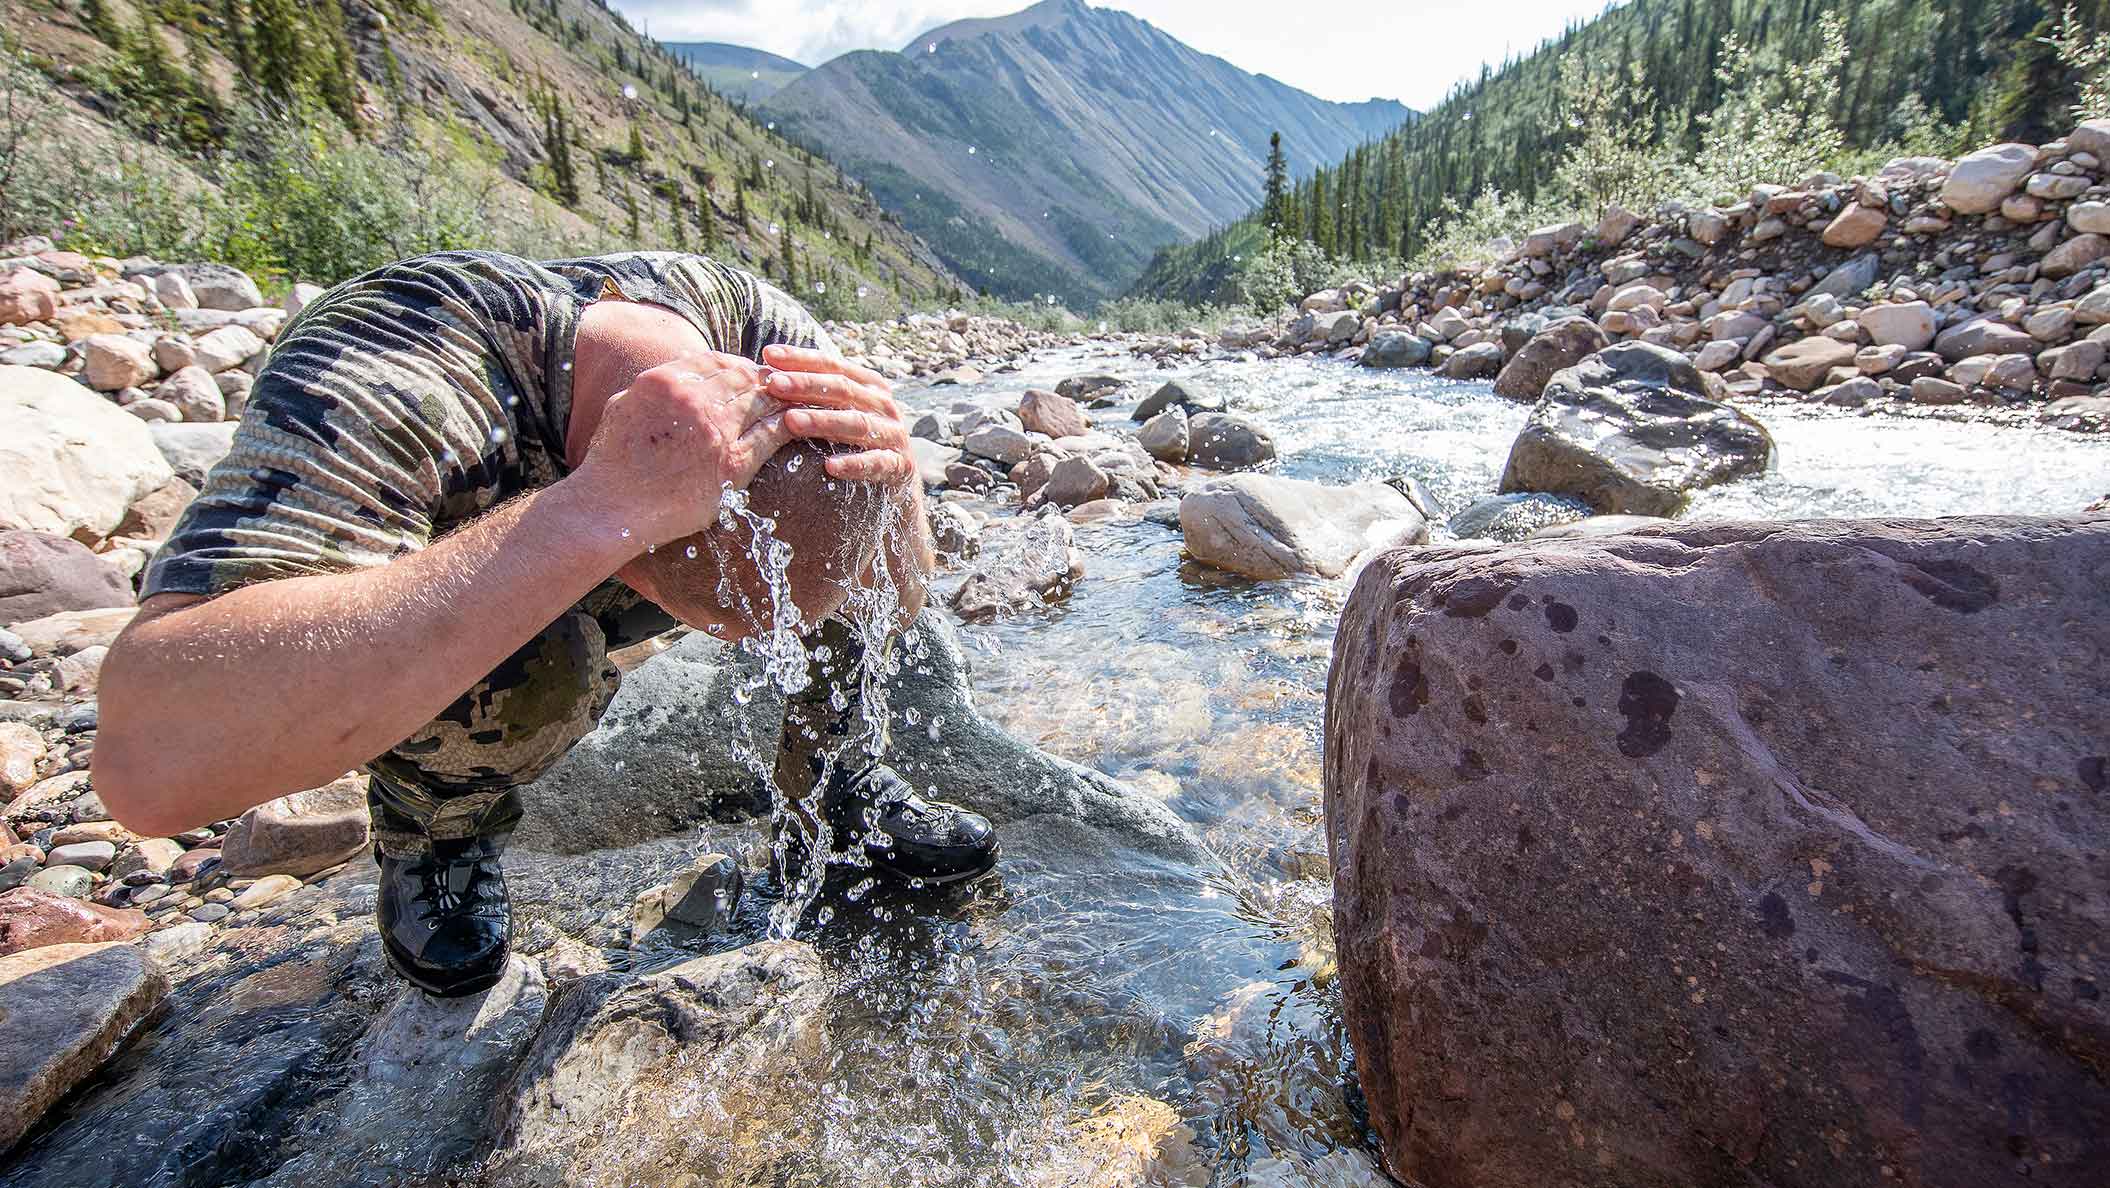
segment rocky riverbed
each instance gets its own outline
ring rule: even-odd
[[[1750,371],[1729,382],[1670,345],[1603,323],[1494,331],[1505,364],[1530,363],[1534,399],[1498,394],[1507,384],[1373,364],[1358,336],[1401,313],[1363,314],[1334,350],[1173,338],[1060,338],[960,315],[838,330],[844,345],[902,380],[945,565],[890,708],[899,766],[996,819],[1007,851],[1000,877],[953,898],[864,894],[825,901],[792,940],[770,939],[754,794],[731,740],[770,734],[770,704],[734,696],[742,661],[697,636],[639,649],[607,722],[535,788],[510,868],[523,929],[514,973],[485,999],[447,1007],[400,990],[380,965],[358,782],[351,778],[178,838],[135,838],[108,820],[88,779],[101,651],[129,617],[134,575],[215,452],[168,429],[230,431],[227,420],[156,421],[177,375],[157,358],[184,296],[141,265],[31,253],[23,270],[82,282],[15,321],[20,353],[0,373],[10,466],[0,544],[0,800],[0,1000],[15,1042],[0,1072],[0,1141],[15,1144],[2,1182],[188,1184],[320,1182],[1353,1185],[1386,1183],[1380,1162],[1408,1150],[1392,1096],[1366,1117],[1345,1027],[1333,932],[1334,886],[1322,813],[1322,727],[1335,628],[1359,566],[1437,546],[1614,533],[1660,523],[2018,512],[2075,516],[2110,488],[2110,440],[2044,417],[2038,399],[1957,405],[1814,402]],[[114,389],[88,373],[94,333],[142,344],[156,372]],[[247,291],[202,290],[265,341],[283,319]],[[208,375],[225,398],[262,361],[261,348]],[[729,917],[711,893],[737,876],[749,893]]]

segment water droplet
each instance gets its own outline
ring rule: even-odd
[[[656,554],[656,544],[654,545],[648,545],[647,551],[648,555]]]
[[[698,554],[698,550],[696,546],[692,544],[685,548],[685,556],[692,560],[697,558]]]
[[[825,294],[826,290],[826,286],[824,282],[815,282],[814,287],[815,292],[821,294]]]
[[[867,297],[869,290],[867,286],[861,285],[857,287],[856,296],[861,299]]]
[[[759,71],[751,71],[751,79],[759,80]]]
[[[638,96],[637,88],[633,85],[629,84],[625,84],[622,88],[621,93],[626,100],[635,100]]]
[[[794,473],[802,466],[804,459],[803,455],[795,454],[787,460],[785,466],[787,473]]]
[[[764,163],[764,169],[774,169],[774,159],[766,159]]]
[[[968,150],[969,155],[975,155],[978,149],[974,146],[969,146],[967,152]]]
[[[492,446],[502,446],[509,439],[510,433],[504,426],[494,426],[489,430],[488,439]]]
[[[929,43],[927,47],[927,53],[934,54],[937,47],[936,43]]]
[[[620,529],[620,537],[623,539],[629,539],[632,535],[631,529],[624,527]]]
[[[573,363],[567,360],[560,365],[560,369],[563,371],[568,372],[573,369]]]

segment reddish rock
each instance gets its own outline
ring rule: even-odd
[[[196,848],[186,851],[171,863],[167,876],[171,883],[183,883],[193,880],[207,864],[220,861],[222,857],[221,851],[217,846]]]
[[[1556,320],[1530,339],[1502,369],[1495,381],[1493,390],[1496,394],[1522,400],[1535,401],[1541,395],[1554,374],[1574,365],[1608,345],[1609,340],[1597,325],[1585,317],[1570,317]]]
[[[142,934],[150,928],[147,916],[141,911],[109,908],[24,886],[0,895],[0,955],[56,944],[123,941]]]
[[[50,320],[55,316],[59,287],[55,281],[31,269],[18,268],[0,279],[0,324],[18,324]]]
[[[2034,1185],[2096,1188],[2110,1162],[2110,890],[2102,864],[2110,826],[2110,666],[2102,575],[2110,572],[2110,520],[1986,519],[1667,526],[1642,535],[1488,549],[1394,549],[1369,564],[1344,612],[1330,678],[1324,780],[1344,1007],[1371,1115],[1395,1175],[1434,1188],[1902,1185]]]
[[[0,623],[25,622],[61,612],[134,605],[134,597],[130,582],[118,569],[73,539],[38,532],[0,530]]]
[[[1042,433],[1054,439],[1081,435],[1087,431],[1089,422],[1080,406],[1069,397],[1042,390],[1027,390],[1017,412],[1026,430]]]
[[[363,851],[368,846],[369,822],[365,775],[350,775],[318,788],[299,792],[248,810],[230,828],[223,841],[224,860],[230,872],[247,878],[281,873],[303,878],[340,863]]]

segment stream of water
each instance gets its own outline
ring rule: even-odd
[[[1333,992],[1319,776],[1323,695],[1334,626],[1350,581],[1245,582],[1183,561],[1178,531],[1135,516],[1078,525],[1089,572],[1070,599],[1042,614],[963,628],[980,707],[1015,734],[1163,800],[1204,838],[1225,869],[1203,878],[1121,854],[1071,850],[1059,830],[1008,836],[1002,887],[956,912],[914,916],[904,948],[876,945],[868,932],[841,959],[847,990],[836,1025],[838,1074],[815,1129],[810,1175],[824,1184],[1061,1183],[1033,1173],[1112,1118],[1136,1125],[1160,1101],[1187,1129],[1159,1182],[1254,1186],[1381,1184],[1357,1110]],[[1339,482],[1410,473],[1453,512],[1490,493],[1527,410],[1478,384],[1310,361],[1216,361],[1164,371],[1100,346],[1043,354],[973,387],[902,385],[906,406],[942,409],[964,402],[1014,408],[1022,391],[1088,371],[1135,375],[1123,405],[1093,415],[1117,422],[1163,378],[1192,379],[1275,429],[1285,475]],[[2110,488],[2110,441],[2030,426],[1854,413],[1784,403],[1754,408],[1778,442],[1776,469],[1762,478],[1701,493],[1687,519],[2076,512]],[[873,1105],[889,1099],[914,1104],[906,1117]]]

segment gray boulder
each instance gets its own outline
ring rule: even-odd
[[[1190,383],[1174,380],[1165,383],[1138,405],[1132,415],[1134,422],[1145,422],[1175,407],[1182,409],[1190,415],[1208,412],[1223,412],[1227,406],[1224,398],[1217,394],[1198,391]]]
[[[1447,378],[1466,380],[1483,379],[1496,376],[1503,367],[1503,352],[1498,342],[1481,342],[1458,350],[1445,359],[1438,371]]]
[[[1254,468],[1275,460],[1277,452],[1272,435],[1258,424],[1240,416],[1226,413],[1203,413],[1190,417],[1187,462],[1197,467],[1219,470],[1237,470]]]
[[[74,540],[39,532],[0,530],[0,625],[24,622],[62,612],[134,605],[134,595],[129,581],[121,571]]]
[[[1865,291],[1874,285],[1880,273],[1881,261],[1878,255],[1870,253],[1857,256],[1834,268],[1805,294],[1805,301],[1812,297],[1827,295],[1844,302],[1857,301]]]
[[[233,422],[217,423],[158,423],[148,426],[154,443],[176,476],[196,487],[203,487],[206,475],[230,450],[237,424]]]
[[[1488,539],[1505,542],[1514,542],[1528,538],[1541,529],[1586,519],[1591,515],[1589,505],[1570,497],[1538,493],[1521,493],[1496,496],[1480,500],[1450,518],[1446,526],[1451,534],[1462,539]]]
[[[1153,459],[1174,464],[1186,462],[1188,455],[1191,433],[1189,417],[1183,408],[1173,407],[1155,416],[1143,424],[1138,433],[1138,442]]]
[[[1433,349],[1433,344],[1417,335],[1407,331],[1393,329],[1382,331],[1374,335],[1359,360],[1361,367],[1389,369],[1419,366],[1427,361]]]
[[[2100,726],[2110,695],[2110,617],[2101,614],[2110,520],[1993,519],[1680,525],[1638,535],[1475,550],[1391,550],[1367,566],[1343,614],[1330,675],[1324,786],[1343,1005],[1372,1124],[1402,1182],[1496,1185],[2008,1185],[2025,1164],[2032,1184],[2093,1188],[2110,1162],[2110,953],[2102,838],[2110,837],[2110,744]]]
[[[1598,512],[1673,515],[1685,505],[1692,490],[1764,472],[1773,446],[1767,431],[1744,413],[1706,398],[1699,374],[1681,354],[1645,342],[1619,343],[1554,376],[1512,448],[1500,483],[1501,492],[1541,492],[1576,496]]]

